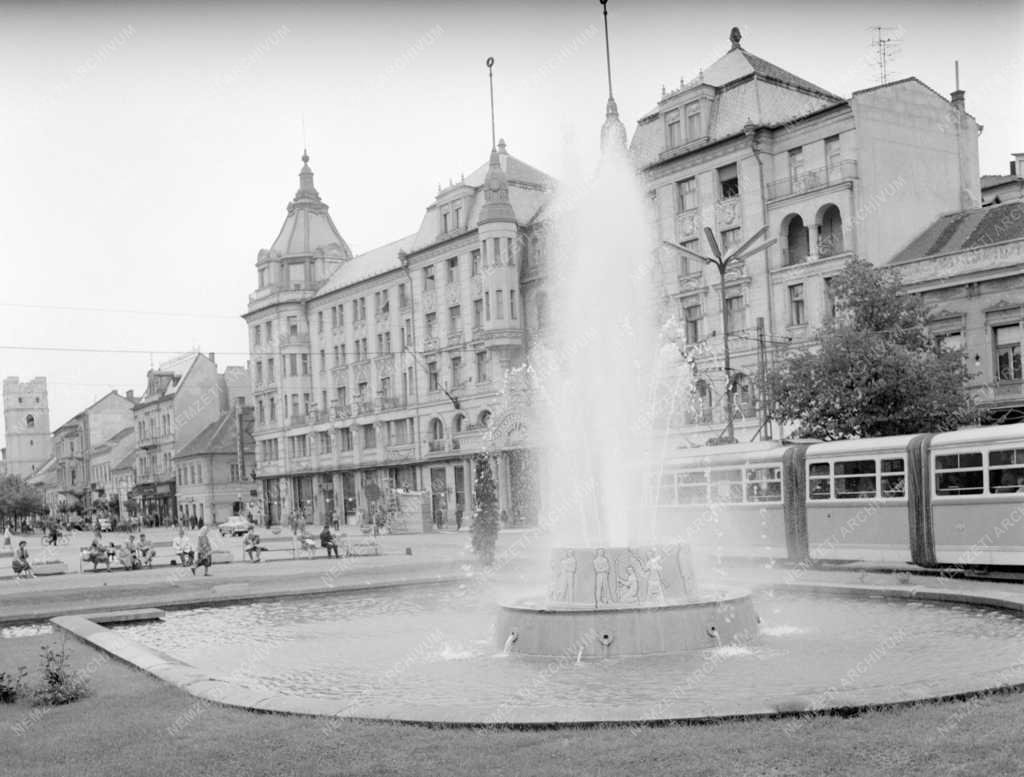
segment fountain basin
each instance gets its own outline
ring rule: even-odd
[[[758,635],[758,620],[749,591],[737,589],[721,589],[707,592],[691,601],[658,605],[617,605],[598,608],[579,605],[550,607],[526,600],[500,605],[495,632],[497,647],[509,653],[536,656],[565,656],[585,658],[605,658],[676,653],[752,642]]]

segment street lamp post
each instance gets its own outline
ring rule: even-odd
[[[690,250],[681,245],[667,241],[664,244],[686,255],[715,266],[720,275],[720,299],[722,322],[723,350],[723,370],[726,376],[725,391],[725,402],[726,424],[724,435],[727,442],[734,442],[733,394],[735,388],[732,383],[732,372],[730,362],[729,339],[729,328],[726,289],[726,275],[731,265],[738,262],[775,244],[777,240],[773,239],[753,248],[751,246],[767,232],[768,228],[766,224],[728,255],[723,255],[711,228],[705,226],[704,231],[713,256],[706,256]]]

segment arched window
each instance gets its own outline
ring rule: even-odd
[[[434,418],[430,423],[430,435],[432,440],[440,440],[444,438],[444,428],[443,423],[440,419]]]
[[[452,423],[453,433],[460,433],[465,429],[463,429],[465,417],[463,414],[460,413],[455,415]]]
[[[838,207],[832,203],[822,209],[818,217],[819,229],[818,241],[819,255],[824,258],[844,252],[842,218]]]
[[[785,264],[789,265],[798,264],[806,261],[809,254],[809,240],[808,231],[800,215],[792,215],[789,219],[785,232],[787,240],[785,255]]]
[[[26,418],[26,427],[30,429],[35,427],[35,421],[34,416],[30,414]]]
[[[481,428],[489,428],[491,421],[492,414],[489,410],[485,410],[480,413],[479,417],[478,424]]]

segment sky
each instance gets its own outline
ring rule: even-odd
[[[438,188],[485,163],[491,146],[486,58],[494,57],[496,127],[512,154],[558,178],[571,157],[595,165],[607,91],[601,10],[598,0],[377,2],[164,3],[0,2],[0,269],[0,376],[48,377],[52,430],[111,389],[143,391],[147,369],[177,353],[195,349],[216,353],[219,366],[246,363],[247,337],[241,315],[254,288],[256,252],[274,242],[297,186],[303,146],[308,147],[316,184],[344,238],[357,254],[414,232]],[[1020,0],[827,3],[818,1],[681,3],[675,0],[609,0],[613,90],[628,130],[671,89],[729,50],[729,29],[740,26],[745,49],[842,96],[878,83],[872,27],[899,41],[888,67],[890,80],[914,75],[945,96],[954,88],[954,60],[958,60],[967,109],[985,126],[979,142],[982,173],[1007,173],[1011,153],[1024,151],[1024,3]]]

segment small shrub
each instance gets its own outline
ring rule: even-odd
[[[44,644],[41,651],[41,665],[43,682],[35,691],[34,704],[47,706],[62,705],[75,701],[88,694],[88,686],[86,680],[70,667],[66,644],[63,639],[58,649]]]
[[[14,703],[17,699],[24,691],[26,686],[25,681],[27,674],[27,669],[23,666],[18,668],[17,672],[12,674],[5,672],[0,672],[0,703]]]

